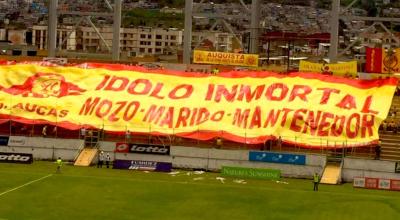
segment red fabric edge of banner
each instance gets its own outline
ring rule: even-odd
[[[277,137],[270,135],[263,136],[253,137],[252,138],[239,136],[228,132],[222,131],[197,130],[199,131],[188,132],[174,133],[175,136],[193,139],[205,141],[214,139],[219,137],[228,140],[241,143],[250,144],[248,145],[262,144],[269,140],[276,140]],[[0,118],[26,124],[45,124],[54,126],[58,126],[66,129],[73,130],[77,130],[82,127],[89,128],[98,128],[94,126],[88,124],[80,125],[66,121],[55,122],[51,122],[46,120],[40,120],[26,119],[22,117],[11,116],[7,115],[0,115]],[[324,146],[313,145],[313,146],[308,145],[300,143],[283,140],[283,144],[284,143],[307,149],[341,149],[346,147]],[[355,147],[369,147],[378,144],[379,140],[373,140],[373,141],[361,143],[357,145],[346,146],[348,148]],[[160,132],[137,132],[143,134],[157,135],[168,136],[169,134],[164,133]],[[108,132],[118,134],[125,134],[125,131],[106,131]],[[133,131],[132,131],[132,133],[137,133]]]
[[[216,77],[233,78],[263,78],[272,77],[280,79],[285,78],[292,78],[299,77],[305,79],[312,79],[319,80],[331,83],[337,83],[349,85],[356,88],[365,89],[373,87],[379,87],[387,85],[398,85],[398,79],[393,77],[391,78],[376,80],[362,80],[362,85],[360,82],[361,80],[350,79],[342,77],[329,75],[324,75],[321,73],[299,72],[293,72],[285,74],[281,74],[273,72],[267,71],[229,71],[227,72],[220,72]],[[151,70],[143,67],[123,65],[121,64],[107,64],[87,63],[87,68],[100,68],[115,71],[138,71],[153,74],[160,74],[177,76],[184,77],[202,77],[202,78],[215,76],[215,75],[196,72],[189,72],[179,71],[160,69]]]
[[[338,76],[324,75],[321,73],[299,72],[294,72],[283,74],[267,71],[231,71],[227,72],[220,72],[216,77],[231,78],[244,78],[248,77],[253,78],[263,78],[272,77],[280,79],[285,78],[293,78],[297,77],[305,79],[313,79],[331,83],[338,83],[347,85],[361,89],[365,89],[390,85],[394,86],[398,84],[398,79],[393,77],[384,79],[364,80],[354,79],[350,79]],[[159,74],[186,77],[190,77],[203,78],[215,76],[214,75],[197,72],[188,72],[171,70],[161,69],[149,69],[138,66],[132,66],[121,64],[113,64],[91,63],[84,63],[82,64],[76,64],[65,66],[66,67],[74,67],[84,69],[92,69],[97,68],[115,71],[134,71],[152,74]],[[19,64],[26,65],[32,64],[36,65],[54,67],[63,67],[45,62],[23,62],[21,63],[8,63],[2,65],[15,65]]]

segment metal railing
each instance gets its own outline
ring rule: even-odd
[[[76,161],[81,153],[85,146],[84,140],[83,142],[82,140],[81,144],[78,149],[76,155],[75,153],[74,160],[72,161]]]
[[[99,135],[99,140],[118,142],[149,144],[155,144],[164,146],[169,145],[187,146],[211,148],[234,149],[246,149],[276,151],[284,151],[304,153],[327,154],[339,153],[345,156],[355,156],[373,158],[375,153],[374,148],[376,146],[368,143],[362,143],[351,140],[337,141],[326,138],[310,138],[300,137],[280,136],[282,141],[279,144],[279,139],[269,140],[263,143],[255,144],[248,143],[251,137],[257,137],[256,133],[245,132],[240,136],[244,138],[243,142],[235,142],[223,138],[228,131],[221,130],[216,132],[217,137],[221,137],[222,142],[218,143],[218,138],[204,139],[200,128],[189,137],[181,135],[183,131],[178,129],[153,130],[150,125],[148,128],[139,127],[135,128],[125,126],[121,126],[120,132],[114,132],[98,129]],[[32,124],[27,124],[6,120],[0,120],[0,135],[15,136],[45,137],[58,138],[81,139],[81,130],[72,130],[66,129],[56,124],[48,125],[41,124],[42,121],[33,122]],[[303,143],[318,143],[319,147],[308,147]],[[112,126],[103,124],[95,127],[108,128]],[[43,134],[43,127],[47,125],[46,134]],[[146,130],[146,132],[132,132],[136,130]],[[82,127],[87,127],[87,132],[91,128],[86,125],[82,125]]]

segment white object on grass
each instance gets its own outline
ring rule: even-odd
[[[232,181],[239,184],[246,184],[248,183],[244,180],[240,180],[236,179]]]
[[[216,179],[221,181],[221,183],[224,183],[225,179],[226,178],[220,177],[216,177]]]

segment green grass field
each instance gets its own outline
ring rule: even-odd
[[[148,173],[140,171],[117,170],[102,168],[64,166],[61,174],[54,174],[55,164],[48,162],[35,162],[31,165],[0,164],[0,220],[49,219],[53,220],[72,219],[144,219],[181,220],[194,219],[221,219],[225,220],[234,219],[341,219],[361,220],[368,219],[400,219],[400,192],[354,189],[350,183],[339,186],[320,185],[320,192],[312,192],[312,184],[310,180],[284,179],[279,182],[254,180],[246,179],[246,184],[234,182],[235,178],[228,178],[222,183],[217,173],[209,173],[196,175],[192,172],[182,171],[175,176],[164,173]]]

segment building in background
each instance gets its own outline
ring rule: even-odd
[[[77,36],[76,31],[73,26],[61,26],[63,27],[57,29],[57,43],[56,41],[57,48],[59,48],[63,50],[76,50],[77,48]],[[36,46],[40,50],[46,50],[47,48],[47,41],[48,35],[47,28],[49,27],[45,26],[36,25],[32,27],[32,44]],[[68,37],[69,33],[70,35],[69,39]]]
[[[241,49],[240,43],[236,40],[235,35],[230,33],[225,32],[213,31],[198,31],[192,33],[192,49],[198,49],[213,50],[223,52],[235,52],[235,50]],[[241,41],[241,37],[237,38]],[[210,45],[210,42],[212,42],[212,45]]]
[[[153,55],[162,55],[171,53],[172,48],[182,45],[183,32],[182,30],[157,28],[143,27],[138,28],[121,28],[121,43],[120,41],[121,52],[128,54],[128,56],[135,56],[148,54]],[[83,51],[98,52],[107,52],[108,50],[107,44],[110,48],[112,44],[112,27],[104,27],[98,28],[99,33],[103,36],[104,42],[92,27],[80,27],[82,34],[82,45]]]

